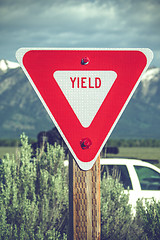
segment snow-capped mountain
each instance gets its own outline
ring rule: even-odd
[[[145,73],[142,78],[140,83],[131,100],[122,116],[113,133],[111,137],[116,137],[118,136],[122,138],[124,137],[131,138],[160,138],[160,132],[159,128],[160,120],[160,68],[150,68]]]
[[[146,97],[148,95],[155,95],[158,90],[158,88],[156,86],[158,83],[160,79],[160,68],[153,68],[151,69],[150,69],[146,72],[142,78],[141,82],[142,84],[142,93],[143,97]],[[154,89],[152,88],[153,86],[154,85],[155,85]],[[152,90],[152,93],[151,91]]]
[[[156,109],[160,109],[160,68],[151,68],[146,72],[142,78],[141,83],[137,89],[137,90],[134,97],[138,99],[138,101],[149,106],[152,106],[158,108]]]
[[[14,69],[20,67],[19,63],[6,60],[2,59],[1,61],[0,59],[0,70],[4,72],[5,72],[10,69]]]
[[[53,128],[53,124],[47,114],[39,99],[30,85],[28,80],[21,69],[18,63],[14,63],[6,60],[1,60],[0,63],[0,138],[18,138],[23,131],[30,137],[35,137],[41,131],[46,131]],[[160,127],[159,129],[160,121],[160,68],[152,68],[147,71],[142,78],[141,82],[127,107],[112,133],[111,138],[160,138]]]

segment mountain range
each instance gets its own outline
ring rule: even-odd
[[[47,113],[23,72],[18,63],[13,62],[6,60],[0,60],[0,139],[9,138],[18,138],[22,132],[25,132],[28,137],[35,138],[39,132],[51,130],[54,126]],[[112,133],[110,138],[138,139],[136,138],[153,139],[160,139],[160,68],[150,68],[143,76],[141,81],[137,89]]]

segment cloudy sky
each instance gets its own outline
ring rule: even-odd
[[[16,50],[21,47],[76,47],[81,48],[85,47],[116,48],[137,48],[146,47],[151,49],[154,54],[153,66],[160,67],[160,0],[67,0],[33,0],[0,0],[0,59],[7,59],[12,61],[16,61],[15,54]]]

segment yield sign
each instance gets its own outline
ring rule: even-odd
[[[74,157],[81,169],[88,170],[92,167],[98,156],[134,92],[140,81],[141,76],[148,67],[153,57],[152,51],[148,49],[58,49],[39,49],[21,48],[16,52],[16,57],[34,89],[39,97]]]

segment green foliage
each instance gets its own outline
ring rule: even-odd
[[[143,199],[138,201],[137,202],[136,217],[135,221],[137,221],[137,224],[141,227],[142,231],[141,238],[139,239],[155,240],[160,239],[160,202],[156,202],[153,198],[151,202],[147,201],[144,201]]]
[[[28,142],[28,138],[23,134],[21,137],[21,146],[20,151],[16,157],[10,157],[7,153],[0,166],[1,179],[0,186],[0,239],[4,239],[17,240],[21,239],[25,240],[59,239],[66,239],[65,228],[65,221],[68,214],[68,197],[67,174],[63,164],[64,158],[63,149],[59,146],[48,146],[46,154],[42,149],[38,151],[36,157],[32,158],[32,151],[31,146]]]
[[[110,146],[115,147],[160,147],[160,139],[109,139],[105,147]],[[20,144],[20,143],[19,139],[0,139],[0,146],[19,146]],[[30,144],[36,142],[36,139],[28,139],[28,141]]]
[[[15,147],[20,146],[21,143],[19,139],[0,139],[0,146],[5,146],[6,147],[10,146],[11,147]],[[28,139],[28,141],[30,144],[35,142],[37,140],[33,139]]]
[[[31,145],[28,142],[28,138],[22,133],[21,140],[21,146],[18,153],[14,156],[6,155],[0,163],[0,240],[50,240],[67,239],[68,217],[68,172],[64,165],[65,156],[62,148],[58,145],[52,146],[48,144],[46,153],[43,148],[37,150],[36,156],[33,157]],[[149,203],[140,201],[137,202],[136,216],[133,218],[131,207],[128,202],[130,196],[124,190],[123,186],[119,183],[118,179],[114,179],[104,176],[101,182],[101,220],[102,234],[101,239],[117,240],[133,240],[138,239],[151,240],[160,239],[160,202],[156,203],[154,200]]]
[[[15,139],[0,139],[0,146],[6,146],[4,147],[9,146],[13,146],[11,147],[15,146],[18,146],[20,144],[19,140]]]
[[[104,176],[101,183],[101,215],[102,239],[114,239],[123,239],[127,239],[127,238],[131,224],[132,218],[131,207],[128,203],[129,199],[129,195],[124,193],[124,189],[122,185],[122,184],[119,183],[118,179],[114,179],[111,177],[107,177],[107,178]]]
[[[123,186],[119,183],[118,179],[114,179],[110,176],[106,178],[104,175],[101,184],[101,227],[102,233],[101,240],[116,240],[114,239],[122,240],[135,240],[139,239],[144,240],[155,240],[160,239],[160,202],[157,202],[153,199],[149,202],[142,199],[138,200],[136,210],[135,217],[132,213],[132,209],[131,206],[128,202],[129,198],[129,194],[125,193]]]

